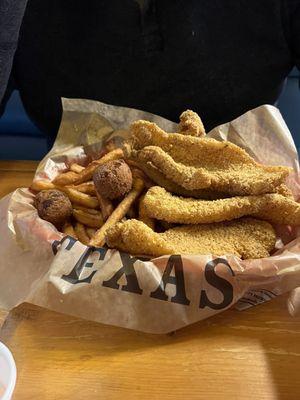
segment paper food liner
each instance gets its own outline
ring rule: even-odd
[[[233,255],[178,255],[164,256],[148,260],[136,258],[116,250],[100,248],[89,248],[69,237],[65,237],[49,223],[39,218],[33,204],[33,193],[22,187],[0,201],[0,256],[0,308],[6,312],[23,302],[28,302],[60,312],[95,321],[152,333],[166,333],[211,316],[234,305],[241,309],[265,302],[300,285],[300,231],[286,227],[278,227],[277,252],[268,258],[244,261]],[[112,136],[119,145],[128,135],[127,128],[133,120],[144,119],[155,122],[166,131],[176,131],[176,124],[154,115],[137,110],[107,105],[96,101],[63,99],[63,118],[54,147],[39,165],[35,179],[53,179],[72,160],[82,162],[86,157],[93,158],[100,152],[104,140]],[[228,140],[242,147],[258,161],[265,164],[290,166],[295,170],[287,183],[297,199],[300,193],[298,156],[292,137],[278,110],[274,107],[266,105],[250,111],[231,122],[216,128],[207,135],[218,140]]]

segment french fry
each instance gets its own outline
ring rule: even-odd
[[[77,236],[73,227],[71,223],[65,223],[64,227],[63,225],[63,230],[62,230],[65,234],[74,238],[77,239]]]
[[[77,179],[73,182],[71,183],[79,184],[88,181],[92,178],[94,172],[98,166],[117,159],[123,158],[124,156],[122,149],[115,149],[104,155],[104,156],[97,160],[92,161],[82,172],[77,175]]]
[[[39,192],[43,190],[47,190],[56,189],[56,186],[52,183],[48,181],[44,180],[36,180],[38,181],[33,181],[33,182],[30,187],[33,191]]]
[[[139,205],[139,219],[153,230],[155,230],[155,220],[147,215],[146,210],[144,206],[144,202],[143,201],[145,196],[143,196],[140,198]]]
[[[112,213],[114,208],[112,202],[108,199],[107,199],[102,196],[96,191],[97,198],[100,206],[100,208],[102,215],[104,221],[106,221]]]
[[[61,191],[65,193],[73,203],[81,205],[87,208],[93,209],[98,207],[99,205],[97,198],[81,192],[69,187],[59,186],[45,180],[37,180],[39,181],[34,181],[30,187],[33,191],[39,192],[43,190],[47,190],[56,189]]]
[[[88,234],[87,236],[86,230],[83,224],[82,224],[78,222],[75,225],[75,232],[79,241],[85,245],[88,245],[89,239]]]
[[[96,231],[96,230],[95,228],[87,227],[86,229],[87,235],[88,235],[90,239],[95,235]]]
[[[56,185],[62,186],[69,185],[73,183],[77,180],[78,176],[78,174],[72,171],[67,171],[69,172],[62,173],[55,178],[52,182],[53,183]]]
[[[78,191],[72,188],[66,187],[62,187],[58,186],[57,188],[67,194],[72,203],[78,204],[88,208],[97,208],[99,205],[97,198],[84,193]]]
[[[133,184],[133,188],[131,190],[127,195],[119,204],[104,224],[96,233],[93,238],[89,242],[89,246],[97,246],[102,247],[105,243],[105,237],[107,230],[121,220],[126,214],[133,203],[139,196],[143,192],[144,184],[142,180],[138,178],[134,180]]]
[[[75,209],[73,209],[73,215],[76,220],[81,223],[87,226],[94,228],[100,228],[103,224],[103,220],[102,216],[99,211],[98,215],[92,214],[89,213],[81,210]]]
[[[82,210],[83,211],[90,214],[97,215],[101,214],[99,210],[94,209],[81,206],[77,204],[73,204],[73,208],[78,210]]]
[[[72,171],[78,174],[84,170],[86,168],[76,163],[74,163],[70,165],[70,171]]]
[[[92,181],[88,181],[90,182],[86,182],[78,185],[67,186],[84,193],[91,195],[96,195],[96,192],[94,184]]]

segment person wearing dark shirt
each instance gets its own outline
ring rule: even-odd
[[[199,113],[207,130],[232,119],[253,108],[266,103],[275,104],[286,77],[294,66],[300,66],[300,0],[138,0],[90,0],[86,2],[74,0],[28,0],[22,22],[22,0],[19,5],[20,32],[10,74],[9,84],[2,81],[9,78],[2,75],[1,87],[7,87],[3,102],[13,87],[18,89],[27,112],[39,128],[54,138],[61,119],[61,97],[95,99],[106,103],[145,110],[175,121],[183,110],[189,108]],[[18,29],[16,22],[14,34]]]

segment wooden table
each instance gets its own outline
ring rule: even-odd
[[[18,370],[18,378],[14,399],[110,399],[152,399],[214,399],[285,399],[289,400],[300,399],[300,318],[290,318],[286,308],[286,295],[243,312],[231,310],[183,329],[172,335],[151,335],[94,323],[63,315],[27,304],[20,306],[11,313],[0,332],[0,339],[9,346],[15,357]],[[0,162],[0,196],[19,186],[29,186],[36,164],[31,162]]]

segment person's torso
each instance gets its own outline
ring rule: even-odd
[[[176,1],[166,0],[139,2],[130,0],[74,1],[44,0],[43,2],[29,1],[22,28],[19,47],[15,59],[15,71],[26,108],[42,127],[52,123],[59,108],[59,96],[95,99],[108,103],[142,109],[176,121],[184,109],[192,109],[200,114],[207,129],[238,116],[242,113],[261,104],[274,102],[279,94],[282,83],[292,66],[290,50],[286,40],[283,27],[280,0],[227,0],[202,0]],[[143,11],[137,3],[146,3]]]

